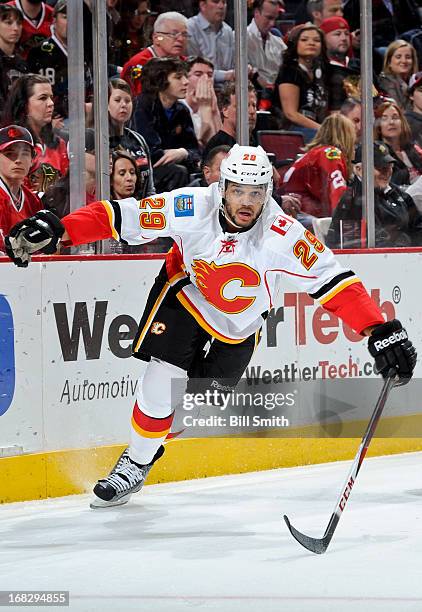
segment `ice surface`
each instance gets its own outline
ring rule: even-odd
[[[289,534],[281,516],[286,513],[298,529],[318,538],[323,534],[349,466],[349,462],[276,470],[147,487],[127,505],[116,509],[89,510],[87,495],[0,506],[0,590],[70,590],[70,610],[104,612],[134,610],[160,612],[200,611],[239,612],[281,611],[285,612],[370,611],[422,611],[422,452],[365,460],[348,505],[326,555],[318,556],[303,549]]]

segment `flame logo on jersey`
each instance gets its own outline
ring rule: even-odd
[[[231,263],[220,265],[213,262],[209,263],[202,260],[193,260],[192,269],[195,275],[197,286],[208,302],[221,311],[230,314],[237,314],[243,312],[253,304],[256,298],[254,297],[237,296],[233,298],[228,298],[224,296],[224,291],[228,284],[234,281],[240,281],[242,287],[255,287],[259,286],[261,281],[260,276],[256,270],[245,264],[241,263]]]

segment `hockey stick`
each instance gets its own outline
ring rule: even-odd
[[[284,519],[291,534],[300,544],[312,552],[319,554],[324,553],[327,549],[332,538],[343,511],[350,496],[353,487],[380,418],[386,402],[389,393],[396,381],[395,371],[391,370],[388,377],[385,380],[374,410],[356,455],[354,461],[341,492],[323,537],[319,539],[308,536],[300,532],[292,526],[287,516],[284,514]]]

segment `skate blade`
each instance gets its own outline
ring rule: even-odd
[[[100,499],[96,497],[95,499],[90,502],[90,509],[101,509],[105,508],[116,507],[126,504],[130,500],[131,494],[129,494],[117,500],[113,501],[105,501]]]

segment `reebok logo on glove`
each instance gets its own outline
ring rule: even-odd
[[[387,338],[380,340],[374,342],[374,346],[377,351],[381,351],[381,350],[390,346],[394,344],[408,339],[407,335],[406,330],[403,329],[399,332],[395,332]]]

